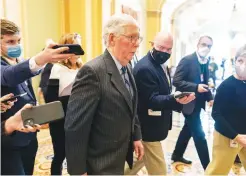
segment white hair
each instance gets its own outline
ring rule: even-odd
[[[110,34],[114,34],[118,35],[119,34],[123,34],[125,29],[124,27],[128,25],[136,25],[139,29],[139,26],[137,22],[132,16],[125,14],[117,14],[119,15],[114,15],[110,17],[110,18],[106,23],[104,26],[103,31],[103,37],[104,43],[108,48],[109,42],[108,44],[109,36]]]

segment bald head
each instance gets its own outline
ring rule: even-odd
[[[159,32],[155,37],[153,44],[153,46],[156,50],[169,53],[170,55],[172,52],[173,42],[173,38],[171,34],[167,32]]]

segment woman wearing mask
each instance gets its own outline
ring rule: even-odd
[[[75,77],[79,69],[83,65],[79,56],[74,56],[58,63],[53,65],[50,74],[46,93],[44,92],[46,102],[50,102],[58,100],[62,102],[64,112],[66,112],[68,100],[71,93],[73,82],[74,84]],[[50,133],[52,140],[54,153],[54,157],[51,166],[51,175],[62,175],[62,165],[65,158],[65,142],[64,123],[64,119],[58,121],[50,123]],[[59,44],[81,44],[81,36],[75,33],[70,33],[72,34],[67,34],[61,37]]]
[[[245,45],[237,51],[235,59],[235,74],[224,81],[219,87],[216,94],[214,104],[212,115],[215,121],[215,127],[213,147],[213,157],[211,162],[208,166],[206,170],[206,175],[228,175],[232,166],[237,155],[238,154],[241,161],[246,171],[246,45]]]

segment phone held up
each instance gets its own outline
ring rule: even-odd
[[[52,48],[55,49],[62,47],[67,47],[70,49],[68,50],[67,50],[61,53],[66,54],[71,54],[80,55],[84,55],[84,51],[81,46],[82,45],[76,44],[64,44],[60,45],[56,45]]]

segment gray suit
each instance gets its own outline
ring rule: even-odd
[[[132,163],[133,148],[132,141],[141,139],[141,133],[137,115],[137,91],[134,79],[129,66],[127,67],[134,94],[133,99],[130,95],[124,83],[113,59],[107,50],[104,53],[104,54],[94,59],[83,66],[78,73],[75,81],[70,99],[68,104],[67,113],[65,121],[66,149],[66,155],[69,174],[75,175],[79,175],[86,172],[89,174],[112,174],[116,175],[120,174],[124,174],[124,165],[127,157],[130,163]]]

